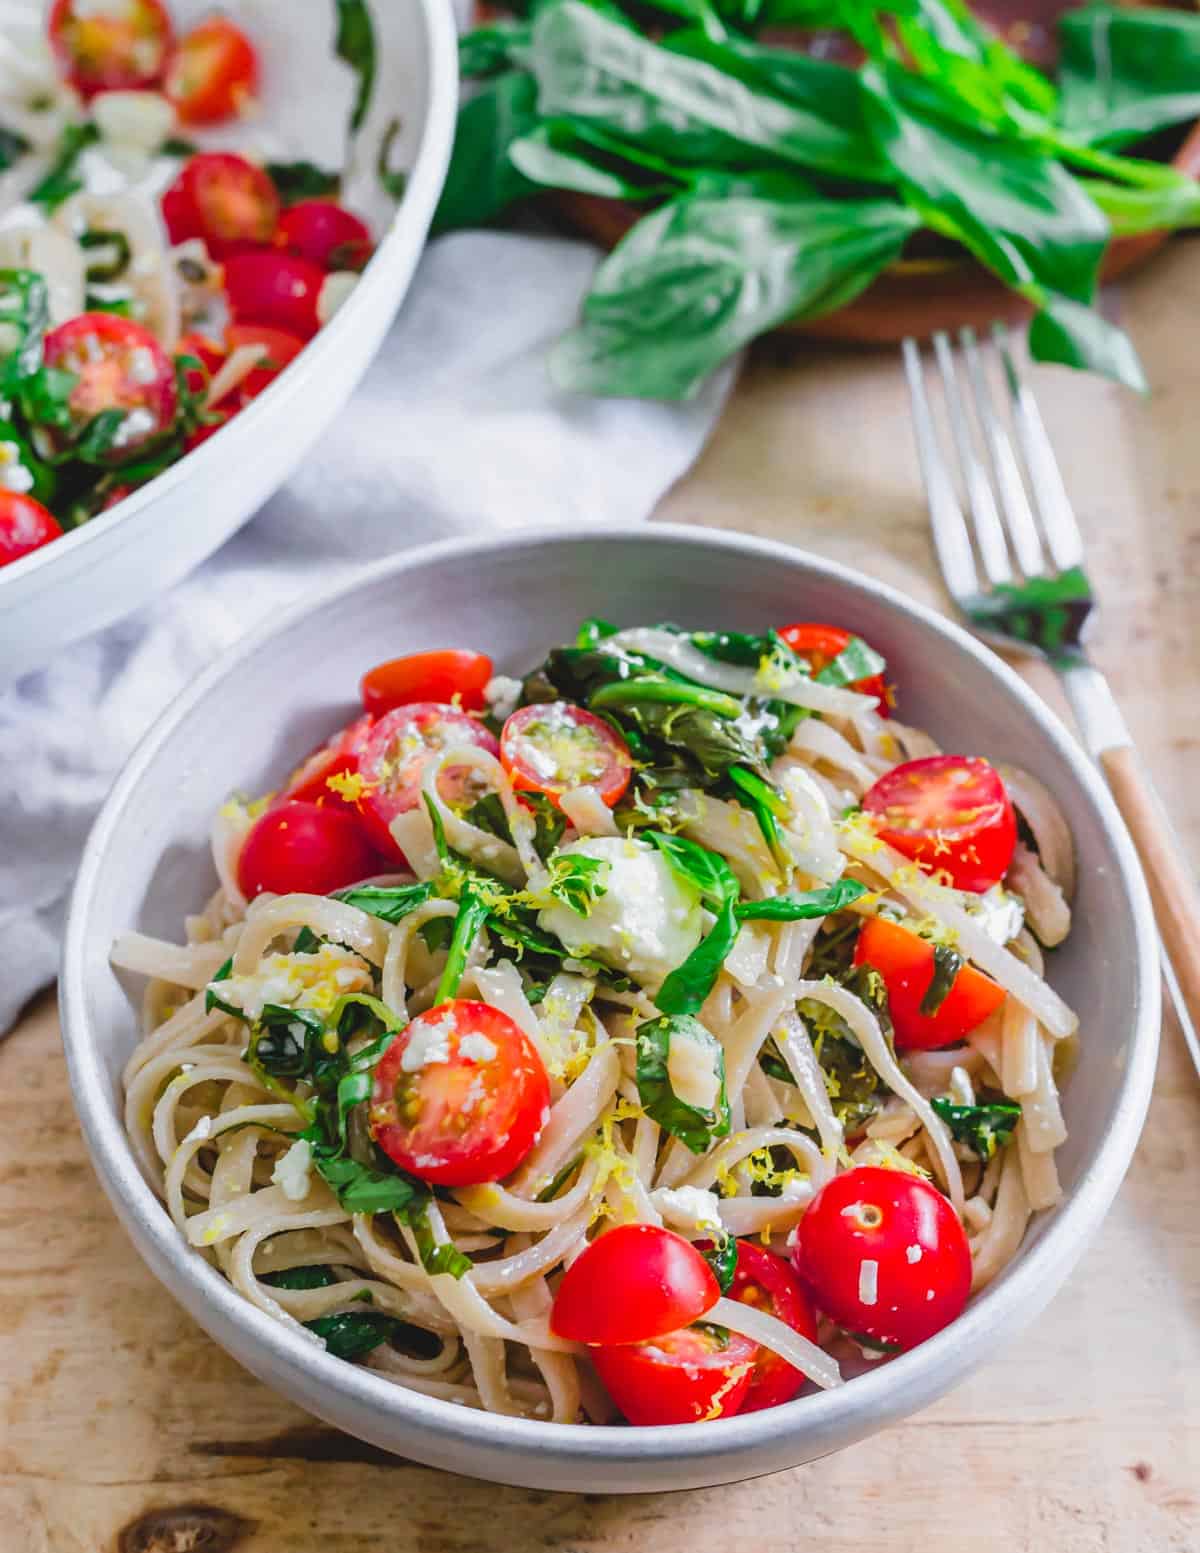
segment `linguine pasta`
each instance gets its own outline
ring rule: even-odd
[[[508,748],[425,739],[412,803],[390,821],[397,859],[334,895],[251,892],[238,862],[259,810],[233,800],[213,828],[218,891],[186,925],[185,944],[128,933],[112,947],[113,964],[147,978],[143,1035],[124,1072],[126,1124],[139,1163],[185,1240],[255,1306],[310,1339],[431,1397],[496,1412],[573,1424],[616,1416],[582,1346],[556,1333],[552,1308],[562,1275],[605,1228],[628,1223],[664,1227],[703,1247],[748,1240],[788,1257],[813,1198],[839,1174],[867,1165],[919,1176],[946,1198],[969,1243],[972,1290],[984,1288],[1017,1252],[1031,1214],[1059,1200],[1054,1154],[1066,1135],[1055,1081],[1077,1021],[1045,979],[1040,943],[1059,942],[1069,925],[1070,837],[1050,795],[1021,772],[1008,773],[1010,791],[1034,810],[1002,882],[965,891],[933,863],[897,851],[864,801],[880,778],[937,748],[860,687],[867,675],[831,676],[770,638],[763,662],[730,662],[708,634],[654,627],[590,641],[651,694],[693,694],[726,734],[737,723],[754,763],[715,770],[697,726],[667,732],[581,677],[567,687],[561,656],[524,683],[522,703],[542,707],[556,691],[611,713],[633,748],[633,784],[614,804],[585,781],[539,806]],[[400,1169],[383,1147],[378,1070],[391,1043],[407,1042],[400,1081],[420,1083],[455,1062],[432,1013],[450,997],[487,1005],[520,1031],[545,1075],[547,1104],[522,1158],[501,1177],[448,1186]],[[903,928],[938,951],[939,974],[970,964],[1000,988],[992,1011],[952,1042],[912,1047],[894,1029],[896,989],[851,953],[872,921]],[[840,1385],[844,1367],[888,1352],[822,1317],[816,1338],[727,1292],[705,1319],[786,1360],[819,1387]],[[353,810],[372,798],[365,763],[329,778],[328,802]],[[698,957],[732,923],[724,955],[706,972]],[[492,703],[514,695],[512,682],[492,681]],[[491,1040],[471,1035],[483,1075]],[[859,1292],[874,1292],[875,1263],[865,1263]],[[718,884],[696,886],[697,854]]]

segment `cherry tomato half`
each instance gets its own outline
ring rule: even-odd
[[[507,719],[501,734],[501,759],[515,789],[541,793],[556,804],[564,793],[582,786],[594,787],[608,807],[614,807],[628,787],[633,767],[631,754],[622,736],[601,718],[567,701],[522,706]]]
[[[945,870],[957,889],[982,894],[1002,879],[1011,861],[1017,837],[1014,811],[1003,782],[989,762],[976,756],[938,755],[905,762],[882,775],[862,797],[862,808],[880,822],[879,837],[930,872]]]
[[[969,965],[962,966],[935,1014],[925,1016],[919,1009],[935,974],[934,945],[903,926],[878,917],[865,922],[853,952],[855,964],[868,964],[880,973],[886,985],[889,1009],[898,1050],[931,1050],[951,1045],[973,1030],[1004,1002],[1005,992],[993,979]]]
[[[530,1039],[507,1014],[483,1002],[457,999],[441,1004],[414,1019],[388,1048],[377,1069],[370,1113],[370,1130],[376,1142],[397,1165],[422,1180],[444,1186],[467,1186],[500,1180],[510,1174],[530,1152],[549,1116],[550,1087],[543,1061]]]
[[[356,816],[341,806],[289,801],[270,808],[257,819],[244,840],[237,867],[239,887],[249,900],[264,892],[282,894],[297,892],[325,895],[377,872],[377,859]]]
[[[333,201],[307,198],[288,207],[281,217],[275,241],[286,252],[305,259],[327,271],[342,270],[357,271],[363,269],[372,255],[371,231],[360,219]]]
[[[325,278],[324,271],[308,261],[275,251],[234,253],[227,261],[225,267],[225,284],[230,306],[237,322],[266,325],[307,340],[318,331],[317,303]]]
[[[201,368],[189,367],[186,372],[187,386],[192,393],[199,394],[205,391],[225,360],[226,352],[219,342],[198,333],[187,333],[180,338],[175,348],[175,357],[190,357],[201,363]]]
[[[370,716],[363,716],[339,732],[305,759],[289,778],[276,803],[291,801],[338,804],[345,802],[328,784],[329,778],[356,772],[367,739],[374,723]]]
[[[816,623],[798,623],[782,628],[778,633],[790,648],[809,663],[812,674],[816,676],[845,650],[852,638],[850,633],[839,627]],[[878,698],[880,715],[886,717],[890,715],[889,699],[884,675],[880,673],[851,683],[848,688],[863,695],[872,695]]]
[[[558,1336],[591,1345],[649,1343],[699,1319],[721,1295],[710,1265],[690,1242],[669,1230],[646,1224],[623,1224],[597,1236],[574,1261],[561,1279],[551,1312],[550,1327]]]
[[[260,363],[243,379],[236,392],[238,408],[242,408],[264,391],[286,366],[303,350],[305,341],[297,335],[277,328],[259,324],[234,323],[226,331],[226,343],[230,352],[244,345],[264,345],[267,353]]]
[[[162,198],[162,213],[173,244],[200,237],[213,257],[221,260],[272,242],[280,214],[280,200],[271,179],[262,168],[235,153],[200,153],[188,160]]]
[[[21,493],[0,489],[0,567],[14,561],[62,535],[63,530],[47,508],[32,497]]]
[[[172,39],[170,16],[159,0],[107,0],[102,4],[83,4],[76,0],[55,0],[47,22],[49,41],[61,71],[86,99],[104,90],[151,88],[161,77]]]
[[[74,432],[80,433],[97,414],[115,409],[129,412],[105,458],[115,465],[131,457],[171,426],[177,409],[177,388],[173,365],[152,333],[136,322],[107,312],[79,314],[47,334],[42,346],[46,365],[74,373],[78,379],[67,400]]]
[[[792,1263],[819,1307],[842,1327],[886,1344],[909,1348],[927,1339],[954,1320],[964,1308],[971,1288],[972,1262],[966,1235],[948,1200],[923,1178],[892,1169],[863,1166],[837,1175],[820,1190],[807,1209],[797,1231]]]
[[[191,124],[210,124],[242,114],[257,91],[259,71],[257,54],[247,35],[226,16],[215,16],[202,21],[182,38],[166,64],[164,94],[171,100],[181,121]]]
[[[814,1343],[817,1338],[817,1326],[803,1287],[787,1261],[752,1241],[740,1240],[734,1277],[728,1296],[774,1316]],[[744,1413],[781,1404],[792,1399],[806,1381],[804,1374],[768,1348],[760,1347],[747,1393],[739,1410]]]
[[[679,1329],[647,1343],[592,1348],[589,1355],[606,1390],[629,1423],[640,1426],[688,1423],[729,1417],[746,1410],[759,1354],[759,1346],[740,1334],[700,1325]]]
[[[457,705],[464,711],[480,711],[485,705],[484,690],[493,676],[493,662],[487,655],[463,650],[440,650],[406,655],[374,666],[361,680],[361,694],[365,710],[375,716],[380,716],[400,706],[418,702],[450,704],[458,696]]]
[[[375,725],[360,757],[359,770],[366,783],[360,811],[375,844],[385,856],[402,857],[389,829],[392,820],[420,804],[422,775],[428,756],[447,748],[475,746],[497,754],[497,741],[478,720],[443,704],[415,703],[385,714]],[[447,768],[441,775],[439,790],[448,803],[459,802],[465,794],[456,781],[456,768]]]

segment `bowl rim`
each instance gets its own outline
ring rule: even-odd
[[[427,233],[441,189],[452,148],[458,89],[457,40],[453,19],[447,15],[441,0],[414,0],[424,16],[428,106],[405,191],[359,284],[333,318],[306,343],[299,371],[281,373],[236,420],[237,434],[246,447],[260,434],[260,422],[286,415],[286,402],[309,389],[314,372],[333,352],[355,316],[378,304],[395,268],[404,274],[412,232]],[[146,527],[154,522],[153,507],[185,479],[214,475],[237,456],[237,446],[213,436],[108,510],[0,569],[0,602],[7,586],[50,584],[56,565],[105,540],[116,529],[124,536],[110,553],[140,542]]]
[[[1160,997],[1156,932],[1150,901],[1132,843],[1098,771],[1055,714],[1008,665],[953,620],[852,568],[777,541],[696,525],[624,523],[620,525],[542,526],[514,533],[445,540],[373,561],[348,579],[309,595],[228,648],[148,730],[121,770],[88,836],[69,906],[59,983],[63,1035],[73,1099],[94,1167],[140,1253],[168,1288],[193,1312],[203,1302],[209,1332],[231,1323],[245,1347],[253,1344],[279,1371],[306,1372],[341,1418],[393,1415],[448,1447],[491,1449],[516,1460],[616,1466],[632,1460],[692,1465],[716,1457],[747,1460],[787,1435],[844,1437],[858,1422],[866,1430],[934,1400],[984,1359],[990,1332],[1009,1337],[1040,1310],[1060,1287],[1098,1227],[1128,1168],[1149,1106],[1159,1040]],[[739,1417],[672,1427],[577,1426],[478,1412],[425,1396],[359,1366],[336,1360],[246,1301],[223,1276],[189,1248],[137,1167],[119,1115],[92,1097],[107,1095],[109,1081],[90,1039],[86,991],[90,907],[114,832],[123,817],[128,796],[180,727],[262,645],[336,601],[384,579],[397,578],[448,558],[482,565],[496,551],[537,551],[546,544],[622,544],[634,541],[734,552],[788,566],[881,600],[981,666],[1036,725],[1069,768],[1099,817],[1129,906],[1135,951],[1134,1019],[1127,1068],[1108,1131],[1075,1189],[1016,1266],[941,1334],[844,1386]]]

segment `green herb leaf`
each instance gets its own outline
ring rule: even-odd
[[[0,172],[6,171],[14,165],[19,158],[31,149],[31,143],[20,133],[0,126]]]
[[[250,1049],[252,1062],[274,1077],[302,1077],[312,1069],[314,1046],[325,1034],[325,1023],[317,1011],[267,1004],[263,1008]]]
[[[376,174],[382,188],[393,199],[398,201],[402,199],[406,191],[408,182],[408,171],[403,168],[394,168],[391,164],[392,148],[401,131],[402,123],[399,118],[393,118],[387,126],[381,138],[376,163]]]
[[[1005,1146],[1010,1140],[1021,1115],[1021,1106],[1015,1102],[991,1103],[963,1106],[952,1103],[949,1099],[938,1097],[931,1100],[931,1107],[946,1124],[955,1139],[970,1148],[984,1161],[990,1160],[1000,1147]]]
[[[77,237],[77,241],[87,254],[95,255],[88,259],[85,273],[87,281],[104,283],[116,280],[125,272],[131,257],[131,246],[125,233],[120,230],[87,229]]]
[[[1037,361],[1052,362],[1099,373],[1144,394],[1148,391],[1148,384],[1136,350],[1125,333],[1093,310],[1067,298],[1050,298],[1030,324],[1028,343],[1031,356]]]
[[[44,278],[30,269],[0,269],[0,340],[9,334],[15,335],[15,343],[6,351],[0,344],[0,393],[8,399],[23,391],[31,392],[33,381],[42,370],[42,340],[49,327],[48,289]],[[76,380],[75,375],[63,372],[58,377],[69,380],[68,395]],[[26,416],[31,423],[36,423],[41,417]]]
[[[349,126],[352,136],[360,129],[368,112],[376,74],[376,46],[373,25],[365,0],[335,0],[337,15],[337,30],[335,38],[335,53],[357,74],[358,84]]]
[[[789,811],[785,800],[771,785],[746,766],[732,765],[727,774],[738,790],[738,800],[749,807],[754,815],[760,831],[773,855],[781,866],[786,867],[789,860],[779,829],[778,820],[787,818]]]
[[[579,626],[576,637],[576,647],[582,649],[594,649],[602,642],[619,633],[619,628],[611,623],[598,617],[587,617]]]
[[[578,915],[585,917],[589,915],[592,905],[606,894],[610,865],[607,859],[590,857],[580,853],[573,853],[551,856],[549,864],[549,878],[545,892],[565,904]]]
[[[326,1154],[313,1147],[313,1165],[335,1193],[341,1206],[351,1213],[403,1212],[423,1195],[425,1188],[399,1172],[385,1173],[342,1154]]]
[[[720,1044],[700,1022],[684,1014],[650,1020],[638,1026],[635,1036],[637,1057],[636,1078],[640,1100],[646,1113],[666,1131],[677,1137],[694,1153],[704,1153],[715,1138],[727,1135],[730,1129],[730,1113],[725,1088],[724,1052]],[[675,1093],[670,1082],[668,1063],[672,1041],[692,1041],[710,1058],[718,1083],[716,1101],[712,1109],[701,1109],[684,1102]]]
[[[1200,116],[1200,16],[1179,9],[1092,5],[1062,14],[1058,23],[1062,121],[1067,130],[1093,144],[1117,147],[1171,125],[1187,122]]]
[[[479,896],[473,884],[469,882],[463,886],[459,899],[457,914],[445,965],[436,992],[434,1001],[436,1006],[454,997],[466,968],[467,958],[478,934],[489,920],[490,908]]]
[[[538,127],[537,84],[526,73],[511,71],[488,82],[460,107],[452,160],[432,226],[434,234],[488,223],[537,187],[515,168],[508,155],[510,146]]]
[[[83,186],[83,180],[77,169],[77,163],[83,151],[100,139],[99,131],[95,124],[89,121],[84,123],[68,125],[63,132],[57,157],[45,175],[26,197],[32,203],[43,206],[47,211],[52,211]]]
[[[794,892],[756,901],[741,902],[736,909],[738,921],[783,921],[804,920],[827,916],[844,908],[868,892],[866,887],[856,880],[843,878],[826,887],[806,892]]]
[[[507,19],[476,28],[460,37],[458,47],[460,76],[464,79],[484,79],[492,77],[511,67],[521,65],[529,41],[530,29],[527,21]]]
[[[332,898],[353,906],[375,917],[394,925],[418,907],[434,897],[435,891],[431,881],[412,885],[394,886],[362,886],[335,892]]]
[[[341,180],[339,174],[321,168],[309,161],[299,160],[288,162],[268,162],[264,168],[275,186],[284,205],[290,205],[306,199],[322,199],[336,197],[340,191]]]
[[[427,1202],[403,1216],[412,1229],[423,1268],[432,1276],[448,1274],[456,1279],[462,1278],[471,1269],[472,1261],[451,1244],[436,1242],[428,1218],[428,1206]]]
[[[721,855],[680,835],[647,829],[642,835],[660,851],[677,875],[697,889],[705,902],[717,908],[737,899],[741,889],[731,867]]]
[[[733,1283],[737,1267],[738,1255],[737,1240],[727,1232],[721,1232],[706,1249],[702,1249],[701,1254],[713,1270],[721,1295],[727,1294]]]
[[[341,1312],[303,1323],[308,1329],[324,1340],[327,1351],[334,1357],[350,1361],[358,1358],[387,1342],[400,1325],[395,1319],[381,1313]]]
[[[936,1015],[947,998],[964,963],[963,957],[947,945],[939,944],[934,946],[934,965],[933,976],[919,1006],[920,1015],[931,1018]]]
[[[887,662],[863,640],[856,636],[851,638],[844,649],[815,676],[817,682],[839,687],[844,687],[883,672]]]
[[[330,1286],[338,1280],[329,1266],[318,1264],[309,1264],[269,1274],[262,1275],[262,1281],[270,1286],[291,1290],[308,1290]]]
[[[726,958],[735,944],[739,930],[734,899],[730,898],[721,905],[712,928],[692,953],[666,977],[654,1000],[657,1007],[666,1015],[689,1016],[697,1014],[712,990]]]

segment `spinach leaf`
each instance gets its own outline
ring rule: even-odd
[[[1150,389],[1135,348],[1124,333],[1095,310],[1065,298],[1051,298],[1034,318],[1029,328],[1028,347],[1033,359],[1094,371],[1144,394]]]
[[[377,65],[375,36],[370,14],[365,0],[336,0],[337,28],[334,44],[336,55],[348,65],[357,76],[357,88],[349,126],[352,135],[360,129],[367,115],[373,90]]]
[[[1094,5],[1063,13],[1058,24],[1062,124],[1090,144],[1118,147],[1163,128],[1200,117],[1200,16],[1183,10]]]
[[[754,815],[760,831],[770,850],[782,867],[787,865],[788,857],[779,829],[778,820],[787,818],[789,810],[785,800],[771,785],[747,767],[733,764],[727,774],[737,790],[738,801],[749,808]]]
[[[396,924],[418,907],[434,897],[435,889],[431,881],[409,885],[397,886],[362,886],[335,892],[331,898],[344,902],[386,922]]]
[[[886,661],[862,639],[856,636],[850,639],[845,648],[815,676],[817,682],[839,687],[844,687],[883,672],[886,667]]]
[[[325,1023],[317,1011],[269,1004],[264,1006],[251,1047],[251,1061],[274,1077],[302,1077],[312,1070],[316,1042],[320,1042],[325,1033]]]
[[[655,997],[655,1004],[665,1015],[695,1016],[711,992],[726,958],[735,944],[739,930],[734,899],[729,898],[719,908],[715,922],[701,942],[681,964],[669,973]]]
[[[435,1004],[440,1004],[454,997],[464,974],[469,953],[479,933],[489,919],[490,907],[480,896],[475,886],[469,881],[463,887],[460,894],[453,932],[445,963],[435,996]]]
[[[708,193],[680,197],[643,218],[600,267],[584,305],[582,323],[552,347],[550,372],[561,387],[577,392],[671,400],[692,397],[715,368],[755,337],[792,316],[812,317],[838,309],[859,294],[895,259],[921,220],[913,211],[888,199],[838,200],[817,197],[798,187],[791,199],[725,191],[713,183]]]
[[[289,162],[268,162],[265,167],[285,206],[307,199],[319,199],[336,197],[340,190],[341,179],[339,174],[322,169],[309,161],[300,160]]]
[[[537,84],[525,72],[509,71],[488,82],[459,109],[452,161],[432,224],[433,234],[486,224],[538,187],[515,167],[509,157],[509,147],[538,127]]]
[[[640,1099],[646,1114],[697,1154],[705,1152],[715,1138],[727,1135],[730,1129],[729,1105],[725,1089],[724,1051],[720,1044],[702,1024],[687,1015],[674,1015],[645,1022],[638,1027],[635,1034],[637,1060],[636,1079]],[[690,1041],[701,1048],[710,1059],[718,1081],[716,1100],[711,1109],[697,1108],[680,1099],[671,1086],[667,1067],[672,1040]]]
[[[263,1275],[261,1280],[270,1286],[291,1290],[308,1290],[330,1286],[337,1281],[331,1267],[319,1264],[310,1264]]]
[[[354,1312],[342,1312],[308,1321],[303,1324],[324,1341],[328,1353],[337,1358],[351,1361],[389,1341],[394,1331],[403,1326],[396,1319],[380,1313]]]
[[[680,835],[646,829],[643,837],[657,848],[677,875],[698,890],[703,900],[715,908],[721,907],[728,901],[736,901],[740,893],[738,881],[727,861],[719,854]]]
[[[77,167],[78,161],[84,150],[99,141],[99,129],[91,121],[82,124],[68,125],[63,132],[57,157],[45,175],[26,196],[30,202],[42,206],[48,211],[52,211],[83,186],[83,181]]]
[[[627,146],[593,128],[557,119],[544,122],[511,144],[508,155],[513,166],[531,182],[551,188],[573,190],[602,197],[638,201],[668,197],[679,191],[685,181],[666,163]]]
[[[0,126],[0,172],[5,171],[12,167],[20,157],[31,149],[31,143],[20,133]]]
[[[737,1240],[727,1232],[717,1234],[711,1244],[705,1249],[701,1248],[701,1255],[713,1270],[721,1295],[727,1294],[732,1285],[736,1271],[738,1258]]]
[[[491,77],[511,67],[521,65],[529,40],[530,30],[528,22],[523,20],[503,19],[473,29],[460,38],[458,48],[460,76],[464,79],[482,79]]]
[[[314,1166],[335,1193],[341,1206],[351,1213],[405,1212],[416,1201],[420,1200],[425,1189],[417,1182],[399,1172],[388,1172],[363,1164],[352,1158],[314,1145],[312,1158]]]
[[[919,1006],[920,1015],[932,1018],[937,1014],[948,996],[964,963],[963,957],[947,945],[934,945],[934,966],[932,978]]]
[[[811,891],[785,894],[758,901],[741,902],[735,910],[738,921],[787,921],[811,919],[826,916],[847,906],[867,892],[866,887],[857,881],[849,878],[843,878],[826,887]]]
[[[998,1149],[1008,1143],[1021,1116],[1021,1106],[1015,1102],[989,1103],[965,1106],[957,1105],[942,1096],[931,1100],[931,1107],[947,1125],[953,1137],[970,1148],[984,1161],[991,1159]]]

